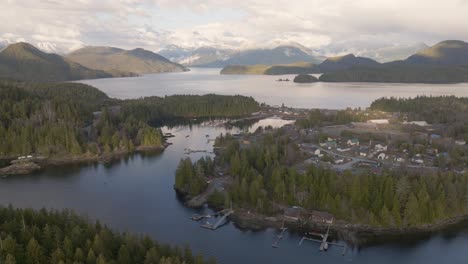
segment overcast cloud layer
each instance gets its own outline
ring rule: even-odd
[[[468,40],[468,0],[306,0],[302,1],[286,0],[140,0],[0,0],[0,40],[13,42],[28,41],[44,49],[67,52],[85,45],[101,45],[128,48],[141,47],[156,51],[170,44],[186,47],[210,46],[239,49],[271,46],[296,42],[313,49],[333,47],[332,51],[344,49],[362,50],[384,47],[390,45],[405,45],[423,42],[430,45],[445,39]]]

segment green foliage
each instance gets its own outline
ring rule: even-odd
[[[347,69],[334,72],[323,73],[318,80],[325,82],[383,82],[406,83],[451,83],[468,82],[468,68],[460,66],[439,66],[417,65],[407,65],[399,63],[370,66],[352,67]]]
[[[208,197],[208,204],[213,207],[215,207],[215,208],[224,206],[226,199],[225,195],[223,193],[216,190]]]
[[[380,116],[379,113],[373,112],[365,112],[358,109],[350,109],[333,111],[329,110],[319,110],[317,109],[309,111],[309,112],[305,118],[299,119],[296,121],[296,125],[302,128],[311,128],[326,125],[335,125],[346,124],[352,122],[362,122],[367,120],[371,118],[376,118]]]
[[[371,109],[389,112],[397,112],[406,113],[408,120],[423,120],[429,123],[444,123],[451,124],[459,122],[468,122],[465,114],[468,109],[468,98],[449,96],[439,96],[435,97],[429,96],[418,96],[414,98],[397,98],[393,97],[387,98],[380,98],[371,103]]]
[[[126,233],[122,234],[115,232],[100,224],[90,224],[84,219],[68,211],[50,211],[44,210],[36,211],[29,209],[17,209],[0,207],[0,239],[2,239],[3,248],[0,252],[0,262],[9,264],[20,263],[36,264],[81,263],[97,264],[102,263],[116,263],[120,264],[141,263],[149,264],[168,263],[194,263],[195,258],[199,263],[207,263],[200,257],[194,257],[189,248],[185,248],[183,254],[181,249],[159,244],[148,237],[137,236]]]
[[[165,121],[168,121],[179,118],[222,117],[232,117],[248,115],[259,110],[260,106],[252,97],[238,96],[228,96],[210,94],[206,95],[179,95],[167,96],[163,98],[159,97],[148,97],[141,99],[122,101],[122,111],[124,116],[133,116],[139,120],[155,124],[161,124]]]
[[[193,196],[197,195],[204,191],[207,185],[206,176],[213,175],[214,171],[214,164],[210,156],[202,158],[193,164],[190,158],[182,159],[180,162],[176,171],[175,183],[174,187],[179,191],[186,194]]]
[[[159,129],[151,128],[145,123],[137,120],[132,117],[123,118],[119,111],[120,107],[114,106],[118,101],[110,99],[102,92],[90,86],[72,83],[54,84],[35,84],[0,81],[0,95],[2,99],[0,103],[0,137],[5,140],[0,141],[0,156],[39,154],[48,156],[68,154],[74,155],[107,153],[113,151],[132,151],[135,146],[161,146],[163,142],[163,137]]]
[[[0,80],[0,138],[5,139],[0,142],[0,156],[16,156],[33,154],[49,156],[66,155],[96,155],[132,151],[139,147],[161,147],[164,143],[164,138],[160,130],[149,125],[161,125],[176,119],[188,119],[196,117],[226,117],[247,115],[260,109],[260,105],[251,97],[207,95],[201,96],[178,95],[161,98],[157,97],[121,101],[109,98],[102,92],[88,85],[73,83],[43,84],[25,83]]]
[[[328,169],[312,166],[307,169],[305,173],[300,173],[291,167],[300,153],[279,129],[274,135],[266,135],[259,143],[241,148],[235,139],[229,136],[222,136],[215,142],[223,149],[216,159],[219,166],[231,169],[229,174],[233,179],[233,184],[229,191],[230,196],[235,205],[268,214],[275,213],[274,209],[276,204],[291,205],[297,205],[309,210],[327,211],[339,218],[350,222],[389,227],[416,226],[422,224],[427,224],[468,213],[468,174],[460,175],[448,172],[422,175],[416,174],[407,175],[399,172],[386,172],[378,175],[364,173],[356,175],[347,172],[339,173]]]

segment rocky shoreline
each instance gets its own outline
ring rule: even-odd
[[[48,167],[65,165],[70,164],[80,164],[96,162],[107,163],[127,155],[136,153],[151,152],[162,151],[171,143],[166,143],[161,146],[152,146],[138,147],[133,151],[116,151],[111,153],[100,155],[78,155],[60,156],[62,157],[55,156],[51,157],[39,156],[22,160],[16,160],[10,161],[11,165],[1,168],[0,169],[0,175],[6,176],[17,175],[22,175],[32,173]]]
[[[343,240],[353,245],[363,245],[384,239],[399,238],[406,237],[410,235],[427,235],[434,232],[443,230],[464,222],[468,221],[468,215],[464,215],[442,220],[436,223],[430,224],[426,224],[414,227],[384,227],[372,226],[361,224],[352,224],[341,220],[337,221],[330,226],[330,230],[334,237],[338,239]],[[279,229],[284,223],[290,230],[302,233],[321,230],[325,230],[329,224],[313,222],[293,221],[287,219],[282,215],[268,216],[250,212],[245,209],[236,209],[234,214],[231,215],[230,218],[238,228],[257,231],[269,228],[274,228]]]
[[[426,224],[414,227],[385,227],[373,226],[362,224],[353,224],[340,220],[334,222],[330,227],[330,232],[334,238],[345,241],[352,245],[361,246],[370,243],[374,243],[378,241],[384,241],[402,239],[407,240],[408,236],[429,235],[434,232],[441,231],[468,221],[468,214],[442,220],[432,224]],[[236,208],[234,213],[228,217],[238,228],[246,230],[259,231],[269,228],[280,229],[284,223],[292,232],[304,233],[316,231],[325,231],[329,224],[302,220],[294,221],[282,215],[269,216],[260,214],[241,208]],[[193,197],[175,188],[174,188],[181,199],[187,207],[194,208],[199,208],[206,204],[206,199],[202,202],[197,196]],[[218,210],[223,208],[215,208]],[[196,203],[193,202],[196,198]]]

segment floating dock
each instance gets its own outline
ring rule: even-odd
[[[329,230],[330,226],[328,226],[326,233],[322,234],[320,233],[310,232],[306,234],[323,238],[321,240],[312,238],[304,235],[300,241],[298,246],[301,246],[302,244],[305,240],[320,243],[319,250],[322,251],[327,251],[329,247],[330,246],[334,246],[343,247],[342,255],[344,256],[345,255],[347,250],[347,246],[345,245],[335,243],[331,242],[328,242],[329,234]]]
[[[210,223],[206,223],[201,225],[201,227],[212,230],[216,230],[226,222],[227,217],[228,217],[235,212],[231,209],[226,209],[212,214],[208,214],[202,215],[196,214],[191,217],[192,220],[197,221],[207,218],[218,217],[220,217],[214,224]]]
[[[277,236],[277,239],[272,245],[273,248],[278,248],[279,246],[279,242],[283,239],[285,231],[288,229],[284,227],[284,223],[283,221],[283,225],[281,229],[281,233]]]

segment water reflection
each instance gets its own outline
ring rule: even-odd
[[[213,93],[227,95],[239,94],[254,97],[257,101],[266,103],[270,105],[280,105],[284,103],[287,106],[301,108],[318,108],[341,109],[348,107],[368,107],[372,101],[383,96],[412,97],[419,95],[445,95],[468,96],[468,83],[454,84],[396,84],[374,83],[325,83],[297,84],[293,82],[276,82],[277,76],[245,75],[219,75],[220,69],[210,69],[192,68],[190,72],[163,74],[151,74],[136,78],[116,78],[81,81],[103,90],[111,97],[122,98],[135,98],[154,95],[159,96],[178,94],[202,94]],[[294,75],[287,75],[281,78],[293,79]]]

